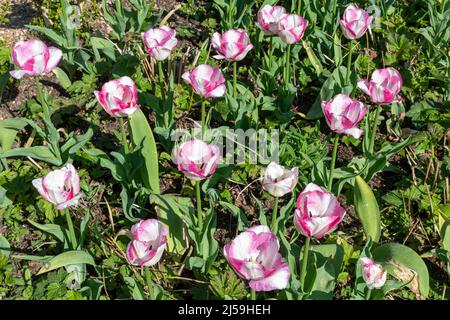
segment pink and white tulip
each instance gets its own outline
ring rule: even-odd
[[[160,61],[168,58],[172,51],[176,46],[178,42],[176,35],[176,31],[167,26],[163,26],[155,29],[150,29],[144,33],[140,33],[142,38],[145,46],[149,55],[155,59]]]
[[[344,94],[337,94],[331,101],[322,101],[322,108],[326,121],[330,128],[332,130],[338,133],[350,135],[357,139],[361,137],[363,131],[357,127],[358,122],[362,120],[366,113],[366,109],[363,103],[355,99],[352,100],[351,98]]]
[[[214,58],[219,59],[225,59],[229,61],[241,61],[253,47],[251,43],[247,33],[242,29],[233,29],[225,32],[221,34],[217,32],[213,34],[211,41],[212,46],[219,54],[214,56]]]
[[[222,73],[218,67],[213,67],[203,64],[198,66],[191,72],[185,72],[182,76],[183,79],[192,86],[193,90],[198,94],[206,98],[210,97],[215,98],[223,96],[226,92],[225,79],[222,74]]]
[[[354,5],[349,5],[344,12],[342,20],[338,20],[344,35],[347,39],[358,39],[362,37],[371,25],[373,18],[367,11],[361,9]]]
[[[288,286],[290,278],[290,271],[288,263],[284,262],[279,251],[280,248],[278,238],[272,233],[268,227],[264,225],[260,225],[248,229],[237,236],[231,243],[224,246],[224,255],[225,257],[239,276],[249,281],[250,287],[256,291],[268,291],[285,289]]]
[[[206,142],[197,139],[193,139],[180,144],[177,154],[174,160],[177,165],[178,169],[190,179],[198,181],[210,177],[215,171],[221,159],[220,150],[216,145],[206,143]]]
[[[133,240],[129,244],[126,251],[127,258],[132,265],[139,266],[151,266],[159,262],[165,249],[167,242],[167,228],[155,219],[150,219],[146,220],[142,220],[136,224],[130,229],[133,236]]]
[[[283,167],[274,162],[271,162],[266,169],[262,185],[264,190],[268,191],[272,196],[277,197],[281,197],[290,192],[294,189],[298,181],[298,168],[294,168],[290,170]]]
[[[12,51],[12,63],[21,69],[10,71],[11,76],[17,79],[20,79],[24,77],[38,76],[52,71],[60,62],[62,58],[62,52],[60,49],[53,47],[49,47],[43,42],[39,40],[29,40],[25,41],[21,41],[15,44]]]
[[[83,194],[80,189],[80,179],[76,170],[72,164],[66,164],[63,168],[52,171],[42,178],[33,179],[32,183],[41,196],[49,202],[55,205],[57,210],[63,210],[69,207],[77,205],[80,198]]]
[[[359,80],[357,84],[360,89],[370,96],[373,103],[378,104],[389,104],[401,101],[399,94],[401,90],[403,82],[401,75],[397,70],[391,67],[387,67],[389,68],[378,69],[374,71],[369,82],[365,79]]]
[[[280,38],[285,42],[289,44],[292,44],[300,41],[302,38],[308,25],[308,21],[302,17],[298,15],[294,14],[286,14],[281,17],[278,23],[277,29],[277,33]]]
[[[342,220],[346,212],[341,206],[334,195],[323,188],[311,183],[306,186],[297,199],[297,207],[295,211],[294,220],[295,226],[300,233],[308,237],[312,237],[319,239],[334,229]]]
[[[257,25],[263,30],[268,33],[277,34],[278,30],[278,23],[282,17],[286,14],[285,8],[281,6],[272,6],[267,4],[261,8],[258,13],[257,20]]]
[[[365,257],[361,258],[362,264],[362,274],[363,278],[367,285],[369,289],[376,289],[381,288],[385,284],[386,280],[387,273],[380,264],[378,264],[372,259]]]
[[[140,108],[137,104],[138,100],[138,94],[136,86],[132,79],[126,76],[108,82],[103,85],[101,91],[95,91],[94,93],[99,103],[107,113],[113,117],[122,117],[129,116]]]

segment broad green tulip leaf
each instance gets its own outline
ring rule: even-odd
[[[74,250],[72,251],[67,251],[54,257],[39,270],[37,274],[38,275],[57,269],[63,267],[70,265],[79,264],[87,264],[95,266],[95,262],[91,255],[84,251]]]
[[[141,152],[146,164],[140,168],[141,175],[144,185],[156,194],[160,194],[159,175],[159,168],[157,148],[151,128],[144,113],[139,109],[129,117],[129,125],[132,141],[134,146],[142,146]]]
[[[28,220],[29,223],[36,228],[52,235],[58,240],[63,243],[64,243],[65,239],[65,235],[64,230],[61,226],[54,224],[40,224],[31,220]]]
[[[125,282],[130,286],[131,290],[132,298],[135,300],[144,300],[144,292],[142,288],[138,282],[137,283],[133,277],[124,277]]]
[[[168,239],[167,250],[170,252],[175,253],[181,256],[188,247],[188,239],[185,228],[183,219],[186,214],[194,212],[194,207],[191,200],[188,198],[180,197],[173,195],[160,195],[152,194],[150,197],[150,203],[155,204],[155,208],[158,218],[168,229]]]
[[[35,147],[23,148],[18,148],[6,151],[0,154],[0,158],[8,158],[13,157],[28,156],[34,159],[40,160],[57,166],[61,166],[63,164],[61,159],[56,157],[50,150],[48,146],[33,146]]]
[[[82,147],[92,138],[93,134],[93,131],[90,127],[86,132],[85,134],[81,135],[74,135],[74,133],[71,133],[66,141],[62,147],[61,145],[61,152],[67,159],[70,155],[74,154]]]
[[[437,209],[439,213],[439,226],[441,241],[441,245],[446,251],[450,251],[450,204],[445,204],[447,205],[440,205]]]
[[[21,118],[11,118],[0,121],[0,145],[3,151],[9,151],[15,139],[18,132],[23,129],[28,125],[27,121]]]
[[[410,281],[412,276],[415,278],[409,283],[408,287],[415,293],[417,298],[424,299],[428,297],[429,291],[429,275],[427,267],[423,260],[415,251],[408,247],[397,243],[390,243],[379,246],[373,250],[373,257],[377,262],[382,264],[385,269],[393,276],[404,282]]]
[[[54,70],[53,68],[53,72],[56,76],[60,85],[66,90],[72,85],[72,83],[67,74],[61,68],[57,67]]]
[[[2,235],[0,235],[0,252],[3,256],[8,257],[9,257],[10,253],[10,245],[7,239]]]
[[[364,232],[368,238],[370,237],[374,242],[378,242],[381,234],[381,224],[380,213],[377,201],[371,189],[365,181],[359,176],[355,177],[354,194],[354,200],[355,208],[359,218],[361,221],[363,226]]]
[[[231,213],[238,219],[238,223],[237,227],[238,231],[243,231],[248,228],[248,221],[246,216],[242,209],[234,205],[224,201],[219,201],[219,203],[223,208],[227,210]]]

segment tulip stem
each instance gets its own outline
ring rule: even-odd
[[[337,153],[339,139],[339,135],[337,134],[336,134],[334,139],[334,143],[332,155],[332,160],[331,160],[329,176],[327,189],[331,192],[333,180],[335,165]]]
[[[162,61],[158,61],[159,80],[160,84],[161,96],[164,104],[166,99],[165,96],[165,90],[164,75],[163,70]]]
[[[236,101],[237,97],[237,62],[234,62],[233,65],[233,97]]]
[[[370,141],[369,150],[370,155],[372,155],[374,151],[374,146],[377,128],[378,123],[378,119],[381,112],[381,105],[377,105],[375,113],[375,116],[371,133]]]
[[[67,222],[67,225],[69,230],[71,246],[73,250],[76,250],[77,248],[77,241],[73,224],[69,209],[64,209]]]
[[[276,222],[277,218],[278,206],[279,198],[277,197],[275,197],[274,208],[273,206],[272,221],[271,228],[274,233],[275,231]]]
[[[269,47],[270,45],[269,52],[269,70],[272,70],[273,52],[273,36],[270,37]]]
[[[306,273],[308,258],[310,243],[310,238],[308,237],[306,237],[305,242],[303,246],[303,254],[301,270],[300,275],[300,280],[302,288],[302,289],[305,293],[305,283]]]
[[[127,138],[125,130],[124,121],[122,117],[119,117],[119,121],[121,130],[121,136],[124,149],[126,155],[127,153],[128,155],[129,151],[128,145]]]
[[[196,200],[197,208],[198,220],[198,224],[199,232],[203,231],[202,230],[203,224],[202,204],[201,203],[201,194],[200,181],[197,181],[196,184]]]
[[[204,100],[201,105],[201,137],[202,141],[205,137],[206,125],[206,101]]]
[[[301,4],[302,0],[297,0],[297,14],[300,15],[301,8]]]
[[[152,292],[151,290],[153,286],[153,282],[151,276],[150,267],[146,266],[144,268],[144,272],[147,285],[149,296],[150,299],[154,298],[152,297]]]
[[[347,64],[346,80],[346,84],[349,84],[350,78],[350,73],[351,75],[350,68],[351,70],[352,57],[354,49],[356,46],[356,45],[353,40],[349,43],[349,50]]]
[[[44,96],[44,95],[40,81],[38,77],[35,77],[35,79],[37,90],[37,98],[43,109],[44,117],[46,120],[50,121],[50,113],[49,108],[47,104],[47,102]]]
[[[256,300],[256,291],[253,289],[251,289],[251,300]]]
[[[371,292],[372,290],[368,288],[366,295],[365,300],[370,300],[371,294]]]
[[[288,44],[287,49],[285,53],[285,58],[284,77],[284,83],[286,91],[288,90],[289,86],[288,87],[289,82],[290,72],[290,57],[291,45]]]

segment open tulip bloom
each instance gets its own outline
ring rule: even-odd
[[[234,29],[226,31],[222,34],[217,32],[213,34],[211,41],[211,46],[219,53],[213,57],[219,59],[225,59],[229,61],[241,61],[253,47],[251,43],[247,33],[242,29]]]
[[[160,260],[167,244],[167,228],[155,219],[150,219],[146,220],[142,220],[133,226],[131,230],[133,237],[132,241],[128,245],[126,252],[127,258],[132,265],[139,266],[153,266]]]
[[[76,170],[72,164],[66,164],[63,168],[52,171],[42,178],[38,178],[32,181],[32,183],[41,196],[49,202],[55,205],[57,210],[63,210],[69,207],[77,205],[80,199],[83,194],[80,189],[80,179]]]
[[[263,225],[252,227],[241,233],[229,244],[224,245],[224,255],[225,257],[239,276],[249,281],[250,287],[255,291],[266,291],[279,290],[287,288],[290,278],[290,272],[289,265],[283,260],[279,251],[280,248],[278,238],[272,233],[268,227]]]
[[[373,17],[369,15],[367,11],[361,9],[354,5],[349,5],[344,12],[342,20],[338,20],[344,35],[347,39],[358,39],[362,37],[371,25]]]
[[[378,264],[372,259],[365,257],[361,258],[362,266],[362,275],[364,280],[368,286],[369,290],[376,289],[383,287],[386,281],[387,272],[383,268],[380,264]],[[369,294],[370,296],[370,291]]]
[[[203,64],[198,66],[190,72],[185,72],[182,76],[183,79],[192,86],[194,92],[206,98],[214,98],[221,97],[225,94],[226,90],[225,83],[225,79],[222,74],[222,73],[218,67],[212,67],[206,64]]]
[[[272,196],[277,197],[281,197],[290,192],[294,189],[298,181],[298,168],[294,168],[290,170],[283,167],[274,162],[271,162],[266,169],[265,172],[262,186],[264,190],[268,191]]]
[[[366,109],[363,103],[355,99],[352,99],[344,94],[339,94],[331,100],[322,102],[322,108],[326,121],[330,128],[332,130],[337,133],[350,135],[357,139],[359,139],[363,133],[363,131],[357,127],[358,122],[362,120],[366,113]]]
[[[162,27],[151,29],[141,34],[143,41],[149,55],[155,59],[161,61],[167,59],[170,55],[172,51],[176,46],[178,42],[176,35],[176,31],[167,26],[162,26]]]
[[[302,17],[298,15],[294,14],[286,14],[281,17],[278,23],[277,30],[277,34],[282,40],[288,44],[293,44],[301,40],[306,30],[308,25],[308,21]]]
[[[285,7],[279,6],[273,6],[266,4],[259,10],[257,18],[257,26],[267,33],[272,34],[278,34],[278,24],[280,20],[286,13]]]
[[[359,80],[357,84],[359,88],[367,94],[371,99],[373,103],[383,105],[401,101],[399,94],[401,90],[403,82],[401,75],[397,70],[391,67],[386,68],[378,69],[372,73],[371,80],[369,81],[365,79]]]
[[[18,79],[25,77],[39,76],[43,74],[51,72],[60,62],[62,58],[62,52],[60,49],[53,47],[49,47],[43,42],[39,40],[29,40],[16,43],[12,50],[12,62],[20,69],[16,70],[10,71],[11,77]]]
[[[138,98],[138,94],[136,86],[134,82],[131,78],[125,76],[115,80],[111,80],[103,85],[100,91],[93,91],[99,103],[107,113],[113,117],[125,117],[130,115],[140,108],[137,104]]]

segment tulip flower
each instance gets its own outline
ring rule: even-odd
[[[212,46],[219,54],[214,56],[214,58],[219,59],[225,59],[229,61],[240,61],[245,58],[246,54],[253,48],[247,33],[242,29],[233,29],[225,32],[226,33],[221,34],[217,32],[213,34],[211,41]]]
[[[239,276],[249,281],[250,287],[256,291],[268,291],[284,289],[289,285],[290,271],[288,263],[284,262],[279,251],[280,248],[278,238],[272,233],[268,227],[264,225],[260,225],[248,229],[237,236],[231,243],[224,246],[224,255],[225,257]]]
[[[378,104],[390,104],[394,102],[398,102],[402,100],[398,95],[401,90],[403,82],[401,75],[397,70],[391,67],[387,67],[389,68],[378,69],[374,71],[369,82],[365,79],[358,81],[358,87],[368,95],[370,96],[373,103]]]
[[[162,26],[162,27],[151,29],[141,34],[143,41],[149,55],[155,59],[159,61],[164,60],[168,58],[172,51],[176,46],[178,41],[176,38],[176,31],[167,26]]]
[[[94,91],[95,96],[100,104],[107,113],[113,117],[123,117],[128,116],[135,112],[140,107],[137,105],[138,95],[136,86],[131,78],[125,76],[108,82],[103,85],[101,91]]]
[[[367,285],[369,289],[376,289],[380,288],[384,285],[386,281],[386,277],[387,273],[380,264],[378,264],[372,259],[365,257],[361,258],[362,266],[362,274],[363,278]]]
[[[278,35],[282,40],[288,44],[292,44],[300,41],[302,38],[308,25],[308,21],[302,17],[298,15],[294,14],[286,14],[282,16],[278,23],[277,30]]]
[[[342,134],[347,134],[359,139],[363,133],[363,131],[357,127],[358,122],[363,119],[366,113],[366,109],[363,103],[355,99],[352,100],[351,98],[344,94],[338,94],[330,101],[322,101],[322,109],[327,123],[332,131]]]
[[[278,23],[282,17],[286,14],[285,8],[281,6],[272,6],[267,4],[261,8],[258,13],[257,20],[257,26],[267,33],[277,34],[278,30]]]
[[[193,90],[198,94],[206,98],[212,97],[214,98],[223,96],[225,94],[226,88],[224,84],[225,83],[225,79],[222,74],[222,73],[218,67],[213,67],[203,64],[198,66],[191,72],[185,72],[182,76],[183,79],[192,86]]]
[[[209,177],[214,173],[221,158],[220,151],[216,145],[208,144],[203,141],[195,139],[193,139],[183,143],[179,146],[177,155],[175,159],[178,169],[190,179],[197,181],[205,179]]]
[[[302,191],[297,199],[297,207],[295,211],[294,222],[295,226],[300,233],[308,237],[312,237],[319,239],[334,229],[342,220],[346,212],[341,206],[334,195],[323,188],[311,183],[309,183],[303,191]]]
[[[264,190],[268,191],[272,196],[277,197],[281,197],[288,193],[292,191],[297,183],[298,179],[298,168],[294,168],[290,170],[283,167],[279,165],[274,162],[271,162],[266,169],[262,185]]]
[[[10,75],[16,79],[20,79],[24,77],[37,76],[51,72],[60,62],[62,58],[62,52],[60,49],[53,47],[47,47],[46,44],[39,40],[30,40],[26,41],[21,41],[15,44],[12,50],[12,62],[21,69],[10,71]]]
[[[49,202],[55,205],[57,210],[63,210],[69,207],[77,205],[80,198],[83,194],[80,189],[80,179],[76,170],[72,164],[66,164],[63,168],[49,172],[47,175],[42,178],[33,179],[32,183],[41,196]]]
[[[360,38],[364,35],[368,28],[370,28],[373,18],[367,11],[361,9],[354,5],[350,5],[345,9],[342,20],[338,20],[340,25],[343,33],[346,38],[351,40]]]
[[[149,219],[145,220],[142,220],[136,224],[130,229],[133,236],[133,240],[129,244],[126,251],[127,258],[132,265],[139,266],[151,266],[156,264],[161,258],[167,243],[167,228],[155,219]]]

